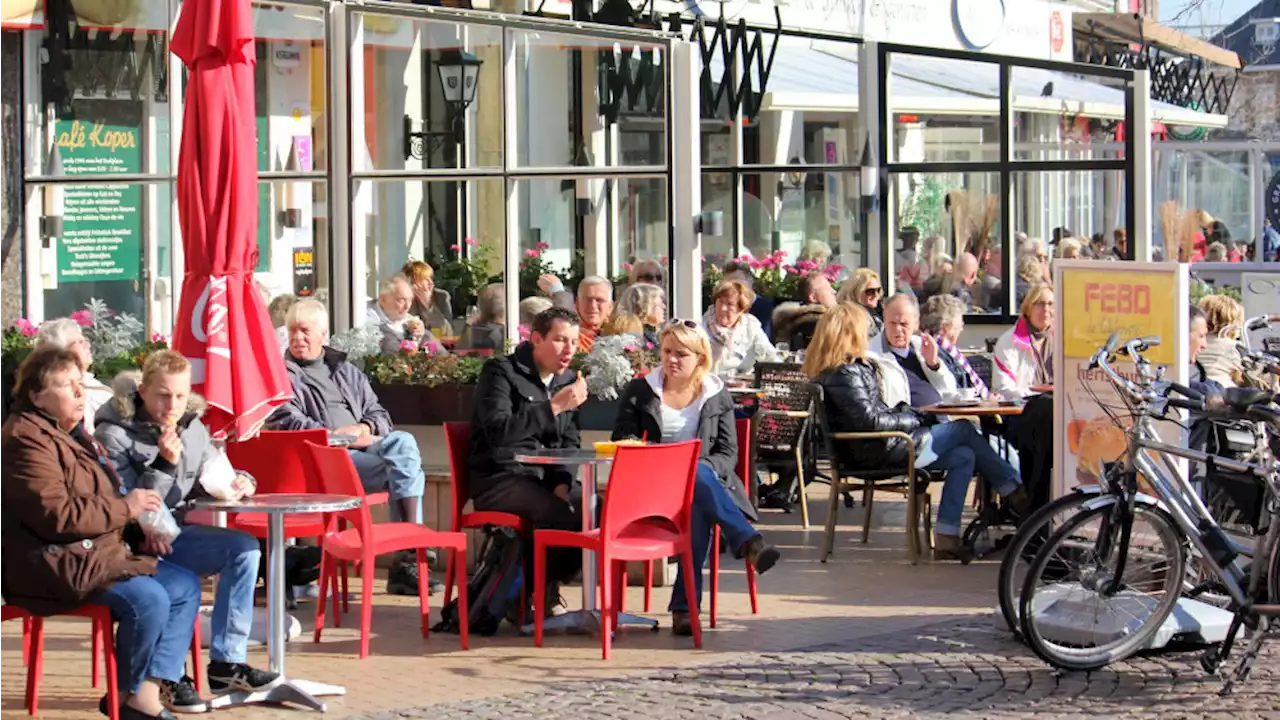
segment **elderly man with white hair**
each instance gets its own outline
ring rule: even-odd
[[[555,275],[544,275],[539,280],[539,287],[549,295],[556,306],[575,311],[580,320],[578,343],[579,351],[589,352],[602,327],[614,313],[614,289],[611,280],[600,276],[588,276],[582,279],[578,285],[576,298],[565,289],[561,281]]]
[[[942,359],[942,350],[933,336],[916,334],[919,328],[919,307],[914,297],[906,294],[895,294],[884,305],[884,331],[870,342],[870,349],[880,354],[885,385],[899,388],[898,396],[909,396],[912,407],[922,407],[956,399],[958,395],[956,378]]]
[[[315,300],[303,299],[291,307],[287,319],[290,344],[285,356],[285,365],[292,386],[293,398],[267,418],[266,427],[277,430],[298,430],[324,428],[331,432],[356,438],[348,448],[351,459],[367,492],[390,491],[390,519],[421,523],[425,478],[418,446],[411,434],[393,429],[390,415],[380,404],[366,375],[346,360],[346,354],[327,347],[329,320],[326,308]],[[387,589],[390,594],[416,595],[418,584],[416,560],[413,551],[400,555],[390,570]]]
[[[383,335],[380,345],[380,351],[385,354],[397,352],[402,341],[408,339],[420,342],[425,335],[425,325],[420,321],[411,324],[409,312],[414,300],[412,287],[407,277],[401,274],[394,274],[380,283],[378,298],[369,304],[366,315],[366,323],[379,327]]]
[[[114,394],[111,388],[96,378],[89,370],[93,362],[91,345],[84,335],[82,327],[76,321],[69,318],[61,318],[46,322],[39,327],[35,342],[35,349],[50,347],[70,350],[77,356],[82,372],[82,380],[85,402],[84,429],[92,435],[94,428],[94,418],[98,409],[111,400]]]

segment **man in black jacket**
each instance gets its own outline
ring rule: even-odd
[[[570,310],[554,307],[540,313],[534,320],[529,341],[519,345],[511,355],[486,362],[479,379],[473,412],[469,465],[471,493],[476,510],[508,512],[528,519],[536,529],[581,530],[581,522],[569,496],[575,473],[564,466],[530,466],[517,463],[513,457],[520,451],[580,447],[576,409],[588,398],[585,380],[568,369],[578,346],[579,317]],[[569,581],[581,567],[581,552],[573,549],[551,549],[547,559],[548,578],[552,583]],[[526,537],[526,558],[532,558],[532,542]]]

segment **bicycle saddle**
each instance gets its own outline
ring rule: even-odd
[[[1269,403],[1275,398],[1273,393],[1262,389],[1239,387],[1232,387],[1225,389],[1222,397],[1225,404],[1233,411],[1240,414],[1247,414],[1250,408],[1256,405]]]

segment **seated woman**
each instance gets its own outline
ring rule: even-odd
[[[4,424],[0,444],[6,465],[1,491],[3,589],[5,602],[42,616],[61,614],[86,604],[105,605],[119,624],[115,643],[122,720],[173,719],[166,702],[179,711],[204,711],[204,705],[184,678],[185,653],[190,644],[201,597],[200,580],[179,565],[132,550],[151,546],[135,521],[145,512],[162,509],[164,500],[153,490],[135,489],[123,495],[120,480],[82,424],[85,402],[79,358],[71,350],[44,348],[33,351],[17,370],[14,412]],[[98,708],[107,715],[105,697]]]
[[[851,302],[861,307],[868,313],[871,323],[870,338],[876,338],[883,330],[883,322],[880,305],[885,293],[879,274],[875,271],[865,267],[856,269],[841,288],[838,297],[839,302]],[[918,297],[922,301],[928,296],[922,295]]]
[[[825,314],[806,353],[803,372],[824,388],[825,408],[832,433],[900,431],[911,435],[916,451],[916,467],[945,470],[945,481],[934,534],[934,560],[957,559],[967,563],[968,557],[959,535],[966,498],[975,470],[983,474],[999,494],[1006,497],[1016,512],[1025,512],[1028,500],[1016,470],[999,457],[971,423],[965,421],[940,423],[936,415],[920,413],[909,406],[907,398],[887,396],[882,385],[884,375],[875,357],[868,352],[869,317],[863,309],[851,303],[843,303]],[[848,441],[838,445],[839,461],[850,469],[906,467],[908,446],[901,438]]]
[[[1030,287],[1021,305],[1020,315],[1014,326],[998,338],[993,356],[992,390],[1005,398],[1023,398],[1032,393],[1032,386],[1052,384],[1053,380],[1052,353],[1052,336],[1055,313],[1055,300],[1053,288],[1045,283]]]
[[[732,400],[722,381],[711,373],[711,352],[708,340],[697,324],[689,320],[672,320],[660,334],[660,366],[645,377],[632,380],[625,389],[612,439],[646,438],[650,442],[667,443],[700,439],[702,444],[693,500],[692,532],[695,596],[701,598],[702,568],[709,550],[713,525],[720,525],[736,557],[745,558],[763,575],[781,558],[777,548],[767,544],[749,522],[758,518],[734,469],[739,457]],[[692,633],[684,587],[684,567],[679,568],[670,604],[674,634],[686,636]]]
[[[487,286],[479,293],[478,300],[479,317],[465,329],[458,341],[457,350],[487,350],[499,352],[505,347],[506,338],[505,329],[505,286],[499,282]]]
[[[631,315],[639,318],[644,326],[643,335],[646,341],[657,345],[657,329],[666,318],[666,305],[665,292],[660,286],[641,282],[633,284],[627,287],[616,306],[615,316]]]
[[[1238,335],[1245,322],[1244,310],[1240,303],[1227,295],[1206,295],[1199,303],[1207,324],[1207,339],[1205,347],[1199,352],[1198,361],[1204,371],[1205,378],[1225,387],[1235,387],[1244,385],[1243,362],[1236,346]]]
[[[431,265],[422,261],[409,261],[401,268],[401,273],[410,280],[414,299],[408,312],[421,320],[429,330],[440,329],[445,336],[451,334],[453,313],[449,293],[434,286],[434,271]]]
[[[964,317],[966,310],[963,301],[951,295],[938,295],[931,298],[923,305],[920,331],[933,337],[938,344],[940,360],[955,379],[957,389],[971,389],[980,398],[987,398],[991,391],[956,345],[965,326]]]
[[[721,280],[713,292],[713,305],[702,317],[702,327],[709,338],[712,356],[712,371],[716,373],[746,374],[752,372],[757,361],[777,362],[780,356],[766,335],[759,320],[747,312],[754,301],[754,292],[739,280]]]

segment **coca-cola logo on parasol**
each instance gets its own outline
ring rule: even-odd
[[[211,278],[193,306],[191,321],[191,333],[197,341],[207,344],[206,353],[230,357],[230,351],[226,343],[226,335],[228,311],[227,302],[227,278],[224,276]],[[210,343],[208,338],[213,338],[214,342]]]

